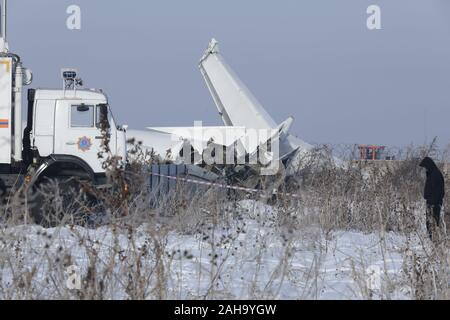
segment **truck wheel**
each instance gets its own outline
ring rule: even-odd
[[[1,198],[6,195],[7,191],[7,189],[6,185],[2,179],[0,179],[0,198]]]
[[[35,222],[44,227],[54,227],[63,224],[71,224],[84,225],[88,220],[89,216],[94,212],[96,204],[95,199],[92,195],[84,190],[80,181],[73,177],[61,178],[51,178],[45,177],[37,182],[33,188],[29,203],[30,213]]]

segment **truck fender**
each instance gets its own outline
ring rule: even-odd
[[[46,171],[47,170],[54,165],[60,163],[69,163],[74,164],[82,168],[88,175],[90,177],[91,181],[95,181],[95,174],[91,167],[82,159],[75,156],[67,155],[51,155],[43,161],[36,171],[34,173],[29,182],[29,186],[33,186]]]

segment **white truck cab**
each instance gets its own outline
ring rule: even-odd
[[[22,102],[23,88],[32,84],[32,71],[24,67],[19,56],[9,51],[6,35],[6,15],[7,1],[3,0],[0,9],[1,13],[0,44],[0,199],[11,194],[33,194],[36,196],[24,198],[34,201],[28,208],[32,211],[32,215],[39,221],[42,209],[38,190],[50,180],[58,182],[62,190],[68,190],[69,186],[76,185],[75,190],[81,191],[78,181],[90,181],[94,186],[103,185],[107,182],[105,160],[114,157],[120,165],[126,165],[126,128],[117,125],[109,106],[107,97],[101,90],[91,89],[82,89],[83,84],[75,69],[63,69],[61,74],[63,81],[63,89],[28,89],[28,109],[25,129],[22,120]]]
[[[22,115],[22,103],[23,87],[32,84],[32,71],[24,67],[19,56],[9,51],[6,30],[6,22],[7,0],[1,2],[0,45],[0,195],[5,194],[6,190],[16,185],[16,181],[21,180],[27,182],[27,188],[38,185],[47,179],[62,179],[76,177],[89,180],[96,184],[103,184],[106,176],[105,159],[112,157],[119,159],[119,164],[126,164],[126,133],[124,128],[117,125],[108,104],[107,96],[100,90],[90,89],[82,89],[83,83],[75,69],[63,69],[61,74],[64,86],[60,89],[28,89],[27,127],[23,128]]]
[[[86,163],[95,174],[105,173],[105,169],[102,165],[106,157],[114,156],[126,161],[126,145],[125,130],[116,124],[105,94],[98,90],[53,90],[39,89],[35,91],[32,107],[28,112],[32,112],[31,149],[37,151],[41,159],[55,155],[63,155],[78,158]],[[99,157],[99,153],[105,150],[102,145],[105,141],[105,133],[107,133],[109,142],[108,147],[109,153]]]

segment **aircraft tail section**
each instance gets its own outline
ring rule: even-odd
[[[199,63],[199,67],[225,125],[243,127],[255,129],[276,129],[277,125],[274,121],[245,85],[227,64],[219,52],[218,43],[215,39],[212,39],[207,50]]]

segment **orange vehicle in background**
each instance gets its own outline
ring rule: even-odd
[[[354,145],[352,152],[352,160],[357,161],[374,161],[391,160],[395,160],[395,157],[386,155],[386,146],[368,145]]]

